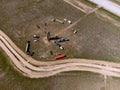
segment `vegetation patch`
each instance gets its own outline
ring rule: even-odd
[[[106,14],[111,17],[118,21],[120,21],[120,17],[108,11],[103,8],[100,8],[99,11],[101,11],[101,12]]]
[[[76,88],[76,89],[77,90],[86,88],[86,89],[90,87],[91,89],[88,90],[93,90],[93,88],[100,88],[101,86],[97,84],[99,83],[103,84],[102,79],[104,79],[100,76],[102,75],[95,74],[88,72],[68,72],[59,74],[51,77],[45,78],[32,79],[25,77],[20,74],[15,70],[14,71],[13,65],[12,67],[9,61],[9,59],[4,52],[0,49],[0,88],[2,88],[2,90],[17,90],[15,89],[22,90],[52,90],[68,90],[66,89],[72,90]],[[87,80],[91,81],[92,83],[93,84],[89,84],[88,87],[83,87],[85,85],[86,85],[88,81]],[[78,86],[82,86],[80,89]],[[78,87],[73,86],[75,85]],[[75,84],[73,84],[74,81]],[[82,84],[79,84],[80,83]],[[68,86],[70,87],[67,87]],[[92,86],[94,87],[91,87]]]
[[[93,8],[94,8],[98,5],[97,4],[93,3],[88,0],[78,0],[85,4]]]

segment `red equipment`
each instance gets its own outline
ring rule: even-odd
[[[56,56],[55,55],[55,59],[60,59],[65,57],[67,55],[63,54],[61,54]]]
[[[37,28],[40,29],[40,25],[36,25]]]

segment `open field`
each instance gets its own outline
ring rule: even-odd
[[[93,60],[95,61],[88,59],[78,59],[74,58],[70,59],[65,59],[61,61],[60,60],[56,61],[47,62],[43,61],[38,61],[34,59],[27,55],[13,43],[14,42],[10,40],[10,38],[1,31],[0,32],[0,46],[3,50],[9,57],[13,67],[23,75],[32,78],[41,78],[55,75],[61,72],[70,71],[76,71],[74,70],[81,71],[89,71],[97,73],[104,75],[111,76],[120,77],[120,64],[116,63],[109,62],[100,60]]]
[[[72,40],[74,45],[70,45],[76,50],[78,50],[75,55],[80,58],[80,57],[84,58],[97,59],[101,59],[106,60],[115,61],[119,62],[120,60],[120,45],[119,47],[120,43],[119,44],[120,36],[120,28],[117,28],[117,27],[113,25],[108,22],[105,22],[96,17],[94,14],[92,14],[82,20],[81,22],[77,24],[74,28],[79,31],[77,35],[72,35],[72,33],[69,33],[69,36],[73,36],[74,37],[70,39]],[[79,39],[78,37],[79,35]]]
[[[66,90],[98,90],[105,90],[106,87],[106,90],[118,90],[120,89],[119,82],[120,84],[120,79],[118,78],[107,77],[106,81],[106,85],[105,82],[104,77],[101,75],[96,74],[88,72],[76,72],[78,71],[71,72],[61,73],[55,76],[47,78],[39,79],[33,79],[27,78],[22,76],[11,67],[10,63],[7,57],[3,52],[0,48],[0,51],[0,83],[0,88],[2,88],[2,90],[27,90],[25,89],[34,90]]]
[[[47,58],[54,58],[47,54],[49,54],[50,49],[54,48],[54,46],[52,45],[49,46],[44,44],[45,43],[41,40],[46,36],[44,33],[44,21],[47,20],[51,19],[55,17],[56,18],[62,19],[67,17],[69,19],[73,21],[75,21],[83,15],[83,13],[82,12],[78,12],[75,8],[60,0],[56,1],[56,0],[49,1],[51,0],[40,0],[40,2],[36,2],[35,0],[25,1],[21,2],[20,0],[8,1],[6,0],[5,2],[4,0],[0,3],[2,7],[0,11],[0,20],[1,30],[2,28],[7,35],[23,50],[25,49],[26,40],[31,40],[31,42],[33,42],[33,37],[32,39],[33,34],[37,34],[40,35],[41,38],[40,43],[34,44],[34,43],[30,43],[32,44],[31,47],[32,51],[36,52],[35,53],[34,57],[37,59],[42,59],[46,58],[47,61]],[[63,28],[69,25],[62,25],[58,23],[49,23],[48,25],[48,29],[52,31],[53,35],[55,34],[53,33],[58,31],[58,32]],[[39,22],[41,26],[41,30],[39,30],[36,28],[36,24],[39,24]],[[56,51],[60,50],[56,48]],[[12,5],[13,4],[15,5]],[[59,9],[60,8],[62,9]]]
[[[9,63],[10,60],[8,60],[7,56],[4,55],[2,50],[2,52],[0,52],[1,56],[0,59],[1,73],[0,71],[2,79],[2,83],[6,83],[1,85],[1,86],[3,90],[5,89],[6,90],[12,89],[15,90],[19,88],[21,89],[19,90],[24,90],[24,86],[26,90],[27,89],[30,88],[30,90],[35,89],[33,88],[37,89],[44,90],[44,89],[53,90],[57,88],[60,88],[57,90],[65,90],[63,89],[73,90],[73,89],[75,85],[76,90],[82,90],[80,89],[85,90],[83,89],[87,90],[89,87],[89,90],[119,90],[120,87],[118,86],[120,81],[119,82],[119,78],[116,78],[108,77],[104,80],[103,76],[102,75],[94,74],[87,72],[82,73],[80,72],[73,72],[67,73],[69,72],[63,73],[61,73],[53,77],[51,77],[42,79],[31,79],[23,77],[17,72],[15,71],[14,70]],[[40,87],[36,86],[39,85],[35,83],[33,81],[37,82],[37,80],[42,80],[43,80],[42,84],[38,82],[38,83],[43,86],[42,87]],[[49,78],[50,78],[51,81],[51,78],[53,78],[52,79],[54,83],[51,83],[52,81],[49,82]],[[10,75],[10,74],[14,77],[10,77],[10,80],[8,75]],[[50,89],[46,88],[46,86],[46,85],[51,85],[49,86],[51,87],[47,86]],[[10,84],[6,86],[9,86],[7,87],[3,86],[7,84]],[[46,79],[47,79],[49,84],[46,83]],[[28,83],[32,84],[30,86],[25,84],[30,84]],[[7,80],[6,80],[5,76],[7,76]],[[64,85],[60,87],[59,86],[59,85]],[[102,63],[102,67],[105,63],[105,61],[103,65]],[[58,77],[63,77],[59,79]],[[67,85],[70,85],[68,88]],[[72,83],[70,82],[74,82],[74,84]],[[28,81],[31,80],[32,82]],[[117,65],[118,64],[114,65],[117,66]],[[67,78],[64,77],[68,76],[67,77]],[[90,82],[90,83],[88,82],[89,80]],[[12,83],[11,81],[12,78]],[[87,82],[85,81],[88,80]],[[87,83],[87,88],[86,86]],[[54,87],[52,86],[55,85]],[[92,62],[94,62],[93,60]],[[44,83],[45,80],[45,84]],[[57,84],[58,82],[58,86]],[[35,84],[35,86],[33,85]],[[42,85],[43,83],[44,85]],[[12,88],[11,86],[12,84]],[[12,72],[14,73],[11,73]],[[4,81],[5,80],[7,81]],[[45,88],[44,86],[45,85]]]
[[[26,40],[31,40],[31,50],[35,52],[34,58],[41,60],[53,60],[54,56],[50,56],[49,52],[50,50],[54,51],[55,54],[63,53],[67,54],[67,58],[82,58],[97,59],[101,59],[111,61],[120,62],[120,42],[119,44],[120,38],[120,28],[117,27],[111,24],[111,23],[99,18],[94,14],[89,15],[83,18],[83,13],[64,2],[59,0],[38,0],[37,2],[34,0],[27,1],[15,0],[1,0],[0,6],[2,6],[1,10],[0,11],[0,27],[17,45],[18,46],[23,50],[25,49]],[[55,76],[47,78],[39,79],[30,79],[22,76],[11,67],[10,63],[7,59],[2,50],[0,48],[0,87],[4,90],[39,90],[94,90],[106,90],[118,90],[120,89],[119,82],[120,84],[120,79],[118,78],[107,77],[106,83],[105,85],[104,77],[101,75],[96,74],[88,72],[71,72],[61,73]],[[67,43],[63,43],[61,44],[65,47],[65,51],[61,51],[50,42],[45,43],[45,41],[43,40],[45,36],[44,31],[44,22],[45,20],[49,20],[54,17],[58,17],[56,18],[62,19],[66,17],[74,22],[80,18],[82,18],[80,22],[75,26],[74,27],[78,32],[77,34],[73,34],[71,28],[62,33],[60,32],[70,25],[66,24],[62,25],[58,23],[54,23],[48,22],[48,27],[50,31],[53,36],[58,33],[61,33],[58,35],[67,37],[71,40]],[[40,35],[40,42],[38,43],[33,43],[33,37],[32,39],[33,34],[37,34]],[[38,24],[39,22],[41,26],[41,30],[38,30],[35,25]]]
[[[104,88],[104,79],[102,75],[94,74],[89,72],[66,72],[66,73],[62,73],[58,75],[53,77],[45,78],[44,79],[31,79],[21,76],[19,73],[16,72],[14,69],[11,67],[11,65],[9,64],[9,61],[7,60],[8,58],[6,58],[6,56],[4,55],[4,53],[2,53],[0,48],[0,55],[1,57],[0,57],[0,88],[2,88],[2,90],[11,90],[12,89],[12,90],[26,90],[26,89],[29,89],[29,90],[56,90],[57,89],[57,90],[73,90],[74,88],[75,90],[81,90],[82,89],[82,90],[88,90],[89,87],[89,90],[93,90],[94,89],[94,90],[103,90],[99,88]],[[117,83],[119,83],[120,81],[117,79],[117,80],[115,79],[114,82],[112,82],[112,79],[111,78],[109,82],[114,83],[113,86],[116,86]],[[119,90],[119,87],[117,87],[118,89],[114,89],[114,90]],[[90,84],[89,82],[91,82]],[[115,84],[114,82],[116,82]],[[86,87],[86,85],[88,86]],[[112,88],[111,90],[113,90]],[[88,81],[90,81],[88,82]],[[73,83],[75,83],[73,84]],[[109,79],[108,79],[109,80]],[[7,86],[7,87],[6,87]],[[115,87],[116,88],[116,87]],[[76,88],[76,89],[75,88]],[[103,89],[104,90],[104,89]]]
[[[71,58],[76,57],[81,58],[98,59],[102,59],[111,61],[115,61],[119,62],[120,58],[119,51],[119,31],[120,29],[101,19],[97,18],[95,14],[90,15],[84,18],[83,17],[84,14],[70,5],[62,1],[58,0],[59,1],[53,0],[51,2],[48,0],[40,0],[39,2],[32,0],[26,2],[26,1],[21,2],[20,0],[12,1],[10,1],[4,0],[0,3],[2,7],[0,11],[0,24],[1,28],[24,52],[25,48],[25,45],[27,40],[31,40],[31,51],[35,52],[33,58],[40,60],[45,60],[43,59],[49,60],[53,60],[55,56],[51,56],[49,52],[49,51],[53,50],[54,54],[65,53],[67,56],[67,58]],[[60,34],[60,36],[66,37],[70,39],[70,41],[62,44],[65,49],[64,51],[59,50],[59,48],[55,46],[51,42],[46,44],[44,40],[45,36],[44,31],[45,26],[44,25],[44,21],[47,20],[47,21],[53,18],[56,17],[62,20],[63,18],[67,18],[73,21],[74,23],[78,18],[84,19],[78,23],[74,29],[78,30],[78,35],[73,35],[71,29]],[[52,36],[55,36],[56,34],[61,32],[61,30],[69,26],[70,25],[66,24],[63,25],[59,23],[48,22],[48,28],[51,33]],[[96,37],[89,37],[93,33],[98,35],[98,40],[102,41],[102,40],[106,40],[107,35],[105,38],[104,38],[99,35],[101,33],[106,33],[109,32],[108,34],[107,33],[108,37],[112,35],[113,37],[109,38],[112,39],[107,43],[108,42],[101,43],[98,45],[96,45],[97,43],[93,41],[89,41],[92,40],[97,40]],[[33,34],[37,34],[40,35],[40,42],[38,43],[33,43],[33,37],[32,39]],[[41,29],[40,30],[36,28],[36,24],[40,24],[41,25]],[[101,46],[108,44],[109,44],[109,46],[110,47],[103,47]],[[117,45],[110,45],[111,44],[113,44],[115,41]],[[91,33],[87,33],[86,29],[91,32]],[[84,40],[81,41],[82,37],[85,37]],[[78,38],[79,34],[81,38]],[[93,31],[95,30],[96,33],[94,33]],[[62,8],[58,10],[57,8]],[[95,28],[93,27],[98,27],[100,28]],[[117,32],[115,33],[112,32]],[[93,46],[90,45],[92,44]]]
[[[2,90],[27,90],[25,89],[34,90],[57,90],[55,89],[60,90],[73,90],[77,85],[76,90],[77,90],[85,88],[88,89],[84,86],[86,85],[88,81],[87,80],[91,81],[93,83],[89,83],[88,88],[90,87],[91,89],[89,90],[91,90],[95,87],[98,88],[102,86],[103,86],[105,85],[101,83],[104,83],[102,79],[102,76],[100,75],[95,74],[87,72],[76,72],[78,73],[74,72],[62,73],[59,75],[55,75],[57,76],[47,78],[39,79],[33,79],[27,78],[22,76],[12,68],[8,59],[7,61],[8,57],[7,59],[4,53],[3,53],[1,49],[0,50],[0,57],[1,55],[0,60],[0,88],[2,88]],[[71,83],[75,82],[75,84],[74,85]],[[81,81],[82,85],[78,83],[80,83]],[[93,87],[90,86],[93,85]],[[94,82],[95,80],[95,84]],[[97,84],[98,82],[98,86]]]

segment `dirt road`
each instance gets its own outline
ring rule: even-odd
[[[112,76],[120,77],[120,64],[117,63],[107,62],[99,60],[95,60],[79,59],[71,59],[56,61],[48,62],[44,62],[35,60],[32,58],[28,56],[23,52],[11,41],[7,35],[5,35],[1,30],[0,33],[0,46],[10,58],[10,60],[12,63],[14,68],[19,71],[19,72],[25,76],[32,78],[41,78],[51,76],[57,74],[61,72],[70,71],[78,70],[79,71],[89,71],[105,75]]]
[[[98,11],[98,9],[102,7],[102,5],[99,5],[95,8],[92,8],[84,4],[77,0],[72,1],[74,0],[64,0],[65,2],[71,5],[77,9],[83,12],[87,15],[91,14],[91,13],[95,12],[98,17],[101,18],[102,16],[102,19],[107,19],[108,20],[113,24],[120,27],[120,25],[119,21],[118,21],[106,14]],[[104,4],[107,5],[105,4],[110,2],[110,5],[112,3],[113,4],[112,8],[113,7],[117,6],[116,5],[116,3],[115,6],[114,5],[114,4],[113,2],[107,1],[103,1],[107,3]],[[69,26],[68,29],[69,29],[75,25],[78,23],[76,22],[80,22],[80,20],[79,20],[75,22],[75,24],[73,22],[74,25]],[[95,2],[99,3],[99,2],[99,1],[94,0],[90,0],[91,2]],[[104,3],[102,2],[100,2],[102,4]],[[118,11],[118,7],[116,10]],[[110,6],[109,3],[108,5]],[[114,9],[115,9],[116,8],[114,8]],[[109,10],[108,9],[108,11],[109,11]],[[81,19],[82,19],[82,18],[81,17]],[[66,28],[66,29],[67,29],[67,28]]]
[[[59,31],[61,32],[57,33],[57,35],[61,34],[66,31],[72,28],[76,25],[78,24],[76,23],[78,23],[83,19],[87,17],[89,15],[93,13],[99,9],[101,7],[97,7],[93,9],[88,12],[82,17],[81,17],[76,21],[67,27]]]
[[[71,5],[77,9],[85,13],[87,13],[93,9],[93,8],[90,7],[82,3],[78,0],[64,0],[65,2]]]
[[[90,1],[96,4],[97,4],[107,10],[116,15],[120,17],[120,6],[114,3],[109,0],[88,0]]]

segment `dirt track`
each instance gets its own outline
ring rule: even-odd
[[[39,78],[51,76],[61,72],[70,71],[78,70],[81,71],[89,71],[102,74],[104,75],[120,77],[120,64],[110,62],[100,61],[102,60],[96,61],[97,60],[92,61],[94,60],[78,59],[72,59],[56,61],[48,62],[44,62],[35,60],[32,58],[28,56],[23,52],[11,41],[7,35],[5,35],[1,30],[0,32],[0,46],[10,58],[11,62],[12,62],[14,67],[20,72],[25,76],[32,78]]]
[[[78,0],[64,0],[65,2],[71,5],[81,11],[87,14],[88,12],[92,10],[92,8],[82,3]]]
[[[89,0],[92,2],[99,5],[100,6],[114,14],[120,17],[120,6],[114,3],[109,0],[100,0],[102,1],[96,0]]]
[[[75,0],[76,1],[68,0],[64,0],[65,2],[71,5],[77,9],[85,13],[87,14],[85,15],[88,15],[92,13],[93,12],[94,12],[99,16],[100,16],[104,19],[105,18],[109,20],[110,22],[111,20],[111,23],[117,26],[120,26],[119,22],[109,16],[108,15],[103,13],[99,13],[99,11],[97,11],[98,9],[102,7],[103,6],[99,6],[99,4],[96,8],[92,8],[84,4],[79,1]],[[76,4],[73,3],[77,2],[76,3]],[[90,0],[90,1],[91,1],[92,0]],[[113,4],[114,4],[114,3],[113,2]],[[79,5],[76,5],[77,4]],[[80,9],[80,7],[81,7],[81,8]],[[84,9],[83,10],[83,8],[84,8]],[[109,10],[108,9],[108,11],[109,11]]]

